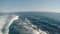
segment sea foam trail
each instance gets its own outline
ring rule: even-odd
[[[19,16],[16,15],[9,15],[6,17],[6,15],[3,17],[7,19],[4,19],[2,18],[4,22],[2,22],[3,24],[0,29],[2,30],[2,34],[8,34],[9,33],[9,27],[13,23],[14,20],[17,20]],[[1,29],[2,28],[2,29]]]
[[[13,23],[10,27],[10,32],[9,30],[10,34],[14,34],[14,32],[18,34],[17,32],[19,32],[19,34],[48,34],[46,32],[41,30],[42,29],[38,29],[36,25],[32,24],[27,18],[25,19],[19,19],[13,22]],[[14,26],[13,27],[13,25],[14,25]],[[17,25],[17,26],[16,27],[16,25]],[[21,29],[18,29],[19,28]],[[11,30],[12,29],[14,30]]]
[[[7,19],[8,15],[0,15],[0,34],[3,34],[1,30],[2,30],[4,23],[5,25],[5,20]]]

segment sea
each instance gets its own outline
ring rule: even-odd
[[[0,15],[0,34],[60,34],[60,13],[48,12],[11,12],[13,13],[1,14]]]

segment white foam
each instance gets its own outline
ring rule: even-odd
[[[9,30],[9,26],[12,24],[14,20],[17,20],[19,16],[15,15],[2,15],[4,16],[0,16],[0,20],[2,20],[0,22],[1,26],[0,24],[1,28],[0,26],[0,33],[1,31],[1,30],[5,30],[5,31],[1,33],[3,34],[8,34]]]
[[[37,26],[33,24],[28,20],[26,18],[25,20],[20,20],[19,22],[21,23],[17,25],[21,25],[22,27],[26,29],[21,29],[21,31],[23,31],[26,34],[27,32],[28,34],[47,34],[45,31],[43,31],[41,29],[37,29]],[[25,30],[27,30],[26,32]],[[39,30],[39,31],[38,30]],[[21,32],[22,33],[22,32]]]

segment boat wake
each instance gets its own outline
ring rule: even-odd
[[[12,24],[14,20],[17,20],[19,16],[15,15],[4,15],[0,16],[0,27],[1,25],[0,30],[1,33],[0,34],[8,34],[10,25]]]
[[[6,15],[0,15],[0,34],[60,34],[60,15],[59,14],[55,14],[57,15],[50,13],[52,14],[46,13],[35,13],[31,12],[33,13],[29,13],[25,12],[27,13],[17,13],[11,14],[13,13]]]
[[[40,29],[35,25],[30,22],[27,18],[23,19],[21,19],[21,18],[13,22],[11,26],[10,27],[10,32],[8,33],[12,34],[48,34],[44,31],[43,31]],[[18,32],[19,32],[20,33],[18,33]]]

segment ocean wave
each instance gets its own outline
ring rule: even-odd
[[[1,25],[0,30],[0,34],[60,34],[60,16],[59,18],[60,15],[59,14],[55,15],[56,14],[52,14],[46,13],[48,14],[42,13],[36,13],[38,14],[34,13],[16,13],[12,14],[12,13],[8,15],[7,14],[5,15],[0,15],[0,27]]]
[[[13,22],[13,23],[10,27],[10,32],[8,33],[12,34],[48,34],[46,32],[41,30],[42,29],[38,29],[36,25],[32,24],[30,21],[25,18],[26,19],[21,19],[21,18],[18,20]],[[18,32],[19,32],[20,33],[18,33]]]
[[[13,23],[14,20],[18,19],[18,16],[16,15],[1,15],[0,18],[0,27],[1,25],[0,30],[1,34],[8,34],[9,30],[9,26]]]

